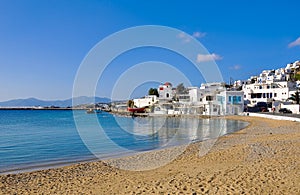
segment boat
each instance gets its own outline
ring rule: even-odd
[[[136,107],[129,107],[126,109],[130,112],[135,113],[141,113],[145,112],[145,107],[138,108]]]
[[[96,110],[97,115],[98,114],[101,114],[103,112],[100,110]]]
[[[87,112],[85,113],[90,114],[94,114],[96,112],[92,109],[89,109],[85,111]]]

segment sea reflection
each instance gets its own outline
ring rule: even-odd
[[[223,118],[208,118],[204,119],[188,117],[127,117],[112,115],[108,113],[104,113],[97,116],[99,124],[94,123],[91,115],[82,115],[77,122],[77,128],[81,127],[79,132],[80,136],[84,143],[93,154],[100,158],[116,154],[122,154],[161,149],[173,146],[186,145],[192,142],[207,140],[214,140],[220,136],[233,132],[245,127],[249,124],[241,121],[227,120]],[[78,125],[81,120],[80,126]]]
[[[127,125],[126,131],[132,135],[136,141],[141,140],[152,143],[148,145],[151,149],[159,147],[159,148],[177,145],[191,143],[189,142],[201,141],[210,139],[214,139],[226,134],[230,133],[243,128],[248,124],[240,121],[231,120],[227,120],[222,118],[218,119],[205,119],[182,117],[159,117],[137,118],[139,117],[131,119],[131,125]]]

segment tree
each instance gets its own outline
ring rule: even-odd
[[[155,88],[150,88],[148,92],[148,95],[157,95],[155,96],[159,97],[159,94],[157,89]]]
[[[180,83],[176,88],[176,94],[188,94],[188,90],[185,88],[183,83]]]
[[[132,100],[128,100],[127,105],[127,106],[131,108],[134,107],[134,101]]]
[[[300,102],[300,95],[298,89],[295,93],[294,95],[293,93],[289,99],[294,101],[295,102],[297,103],[295,104],[299,104]]]

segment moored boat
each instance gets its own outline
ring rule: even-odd
[[[88,114],[94,114],[96,112],[92,109],[89,109],[85,112]]]
[[[145,107],[140,108],[134,107],[128,107],[127,109],[129,112],[136,113],[134,112],[139,113],[145,112]]]

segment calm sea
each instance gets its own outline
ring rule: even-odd
[[[173,118],[156,117],[138,118],[115,116],[105,112],[98,114],[88,114],[84,111],[72,111],[50,110],[0,110],[0,173],[18,172],[27,170],[42,169],[50,167],[63,165],[76,162],[93,160],[97,158],[107,158],[145,151],[159,149],[176,145],[213,138],[236,131],[243,128],[249,124],[239,121],[220,119]]]

